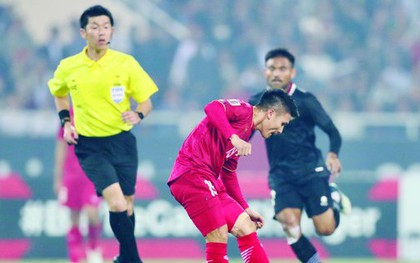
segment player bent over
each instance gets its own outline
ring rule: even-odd
[[[172,195],[185,209],[191,219],[206,240],[206,262],[219,263],[229,262],[227,255],[227,247],[228,233],[233,234],[237,239],[240,252],[244,262],[255,263],[261,263],[270,262],[257,236],[256,230],[264,225],[264,220],[260,214],[250,209],[241,192],[236,172],[239,156],[246,156],[251,154],[251,145],[248,141],[253,131],[258,130],[263,137],[267,138],[274,134],[281,133],[290,120],[297,117],[298,113],[293,100],[283,91],[267,91],[262,97],[259,103],[254,107],[242,100],[215,100],[206,105],[205,109],[206,117],[194,128],[181,147],[170,176],[168,182]]]

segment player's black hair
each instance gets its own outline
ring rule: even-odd
[[[113,17],[110,11],[106,8],[100,5],[94,5],[85,10],[82,14],[79,21],[80,23],[80,28],[84,28],[85,30],[87,23],[88,25],[88,19],[91,17],[95,17],[104,15],[108,17],[109,17],[111,25],[112,27],[114,24],[114,22]]]
[[[273,108],[277,110],[275,111],[290,113],[292,118],[297,118],[299,115],[299,113],[296,105],[294,99],[282,90],[280,89],[271,89],[273,90],[268,90],[264,92],[261,98],[256,107],[266,110]]]
[[[265,57],[265,61],[266,63],[269,59],[277,57],[284,57],[288,59],[291,63],[292,67],[294,67],[295,63],[295,59],[294,55],[284,48],[275,48],[277,49],[273,49],[267,52]]]

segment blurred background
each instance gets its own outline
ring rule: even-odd
[[[202,258],[204,248],[200,238],[180,207],[173,202],[165,183],[180,145],[188,132],[203,116],[202,108],[208,101],[222,97],[246,99],[252,94],[264,89],[263,66],[265,52],[276,47],[287,47],[296,57],[297,76],[295,80],[300,87],[315,94],[335,121],[344,139],[340,156],[345,170],[337,180],[354,203],[354,212],[343,220],[338,232],[327,238],[317,238],[309,222],[305,227],[310,236],[318,240],[316,244],[323,257],[406,259],[418,262],[420,258],[420,212],[415,208],[420,201],[418,191],[420,184],[420,43],[420,2],[415,0],[319,0],[315,1],[295,0],[176,0],[125,0],[117,1],[105,0],[100,3],[111,10],[115,20],[115,32],[110,48],[131,53],[156,82],[160,90],[153,98],[154,110],[140,127],[135,127],[140,153],[137,230],[141,253],[150,258],[163,256],[157,247],[176,242],[180,247],[169,252],[168,257]],[[65,258],[64,236],[69,223],[66,209],[57,205],[52,187],[55,136],[57,132],[58,120],[47,84],[60,60],[81,51],[85,44],[79,33],[78,17],[88,7],[98,2],[82,0],[0,0],[0,259],[33,258]],[[262,139],[253,138],[255,153],[240,162],[241,184],[251,204],[269,219],[272,214],[266,182],[267,166]],[[271,258],[293,258],[278,224],[270,221],[260,234]],[[108,258],[118,253],[110,231],[104,223],[104,243]],[[326,137],[320,132],[317,143],[323,150],[328,147]],[[236,245],[232,244],[230,253],[237,255]]]

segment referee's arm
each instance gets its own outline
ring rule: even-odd
[[[62,110],[69,110],[69,105],[70,105],[69,101],[68,96],[63,97],[59,97],[55,96],[54,99],[57,112],[60,112]]]
[[[150,99],[150,98],[138,104],[135,111],[138,113],[142,113],[145,118],[151,111],[153,107],[152,103]]]

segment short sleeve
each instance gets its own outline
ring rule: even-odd
[[[60,63],[55,72],[53,78],[48,81],[48,84],[50,92],[53,96],[60,97],[66,97],[69,92],[69,90],[65,81],[65,74],[62,63]]]
[[[158,91],[158,89],[155,83],[151,78],[144,70],[138,62],[132,57],[130,57],[129,62],[130,73],[129,92],[131,96],[136,102],[140,103],[150,98],[154,93]]]

